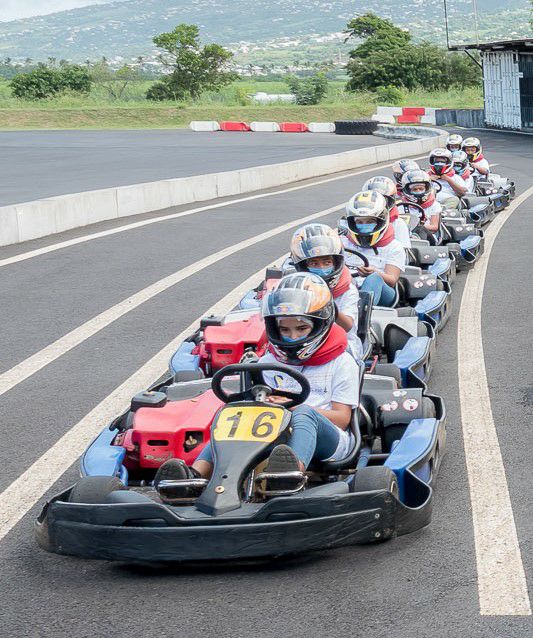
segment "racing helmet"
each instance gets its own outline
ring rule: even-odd
[[[478,159],[482,152],[482,147],[481,143],[479,139],[475,137],[468,137],[463,140],[461,149],[466,152],[466,149],[472,147],[476,149],[474,153],[467,154],[470,162],[474,162]]]
[[[462,175],[469,166],[469,159],[466,153],[461,150],[452,152],[452,157],[453,167],[456,173]]]
[[[341,276],[344,265],[344,255],[342,242],[337,232],[325,224],[317,223],[312,223],[299,228],[293,235],[290,247],[291,259],[297,271],[312,272],[320,276],[328,285],[331,289],[335,288]],[[333,260],[333,270],[329,272],[320,272],[312,270],[307,266],[307,260],[317,257],[325,257],[330,255]]]
[[[304,272],[298,272],[284,276],[274,290],[268,292],[263,299],[262,308],[262,315],[265,321],[266,335],[275,355],[280,361],[292,365],[301,365],[315,353],[325,341],[335,320],[335,308],[333,299],[330,289],[323,279],[315,274]],[[279,320],[286,317],[295,317],[311,325],[310,333],[299,339],[292,341],[287,341],[282,338],[279,327]]]
[[[405,199],[410,202],[420,205],[428,201],[434,192],[434,188],[429,174],[423,170],[416,170],[405,173],[402,179],[402,187]],[[420,189],[422,184],[424,186],[424,190]]]
[[[380,193],[385,197],[389,209],[395,205],[397,197],[397,188],[392,179],[384,176],[376,176],[366,181],[362,188],[362,192],[369,191],[375,191]]]
[[[435,174],[439,175],[443,173],[446,169],[452,167],[452,153],[446,148],[435,148],[431,153],[429,157],[429,165],[434,169]]]
[[[451,152],[461,150],[461,146],[463,141],[463,137],[458,134],[452,134],[447,137],[446,143],[446,148]]]
[[[388,228],[390,221],[386,198],[380,193],[376,191],[366,191],[364,192],[359,192],[350,199],[346,206],[346,220],[348,228],[348,232],[354,243],[362,247],[372,247],[376,245],[383,236]]]
[[[420,168],[418,164],[413,160],[407,159],[403,159],[394,163],[392,167],[392,171],[397,184],[399,186],[404,173],[411,170],[416,170]]]

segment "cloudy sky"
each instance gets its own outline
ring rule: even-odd
[[[42,15],[58,11],[71,9],[94,4],[103,4],[113,0],[0,0],[0,21],[13,20],[38,15]]]

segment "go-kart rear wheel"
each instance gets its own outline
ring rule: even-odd
[[[394,325],[391,325],[387,327],[385,335],[385,346],[387,358],[390,363],[392,363],[395,357],[396,352],[403,349],[411,337],[411,335],[406,331]],[[419,321],[417,324],[417,337],[423,337],[428,336],[428,330],[426,324]]]
[[[374,368],[374,374],[380,376],[390,377],[394,378],[397,382],[398,387],[402,387],[402,383],[401,372],[399,368],[395,364],[383,363],[377,363]]]
[[[104,503],[108,495],[113,492],[119,490],[127,490],[126,486],[116,477],[102,476],[89,476],[81,479],[73,488],[69,496],[69,502],[73,503],[96,504],[100,504]]]
[[[385,466],[369,466],[358,469],[352,482],[350,488],[352,492],[356,493],[372,491],[379,491],[383,490],[391,493],[395,498],[399,499],[399,490],[397,478],[394,472],[389,468]],[[377,538],[375,542],[380,542]]]

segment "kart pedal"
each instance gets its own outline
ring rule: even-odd
[[[286,472],[260,472],[255,478],[256,491],[265,496],[274,496],[291,495],[302,491],[307,483],[307,477],[305,473],[300,471],[290,471]],[[267,488],[268,484],[273,481],[283,483],[286,487],[283,489],[277,489]]]
[[[193,502],[198,498],[205,488],[208,483],[208,479],[193,478],[191,479],[167,480],[162,480],[158,482],[157,490],[162,501],[167,504],[185,504]]]

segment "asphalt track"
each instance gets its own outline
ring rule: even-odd
[[[104,188],[276,163],[339,152],[386,143],[385,139],[372,136],[341,136],[329,134],[298,134],[260,133],[260,138],[253,134],[227,133],[196,133],[189,130],[154,130],[94,131],[57,130],[53,131],[38,131],[0,132],[0,206],[65,194]]]
[[[84,561],[44,553],[33,542],[32,525],[40,506],[34,507],[0,542],[0,636],[106,637],[116,633],[134,636],[247,637],[393,636],[495,638],[533,635],[532,616],[480,616],[475,551],[461,425],[457,381],[457,317],[465,276],[460,274],[454,285],[454,315],[439,339],[431,389],[445,397],[448,411],[447,454],[437,484],[433,521],[427,529],[380,545],[346,548],[261,567],[157,568]],[[378,169],[369,173],[146,226],[0,267],[1,330],[0,337],[0,371],[5,371],[100,312],[172,272],[232,244],[346,200],[369,175],[384,172]],[[1,396],[0,492],[8,486],[90,410],[206,309],[263,265],[287,250],[290,230],[217,262],[136,308]],[[533,592],[533,486],[531,480],[533,443],[530,425],[533,414],[531,342],[531,244],[533,240],[532,197],[510,217],[497,239],[489,265],[485,287],[482,333],[491,403],[503,457],[526,576]],[[501,173],[514,177],[520,193],[532,186],[533,143],[526,137],[484,132],[485,152]],[[0,251],[0,259],[88,232],[81,230]],[[49,494],[75,481],[77,465],[68,469]],[[323,220],[332,224],[338,214],[329,214]],[[112,228],[113,221],[97,227]]]

